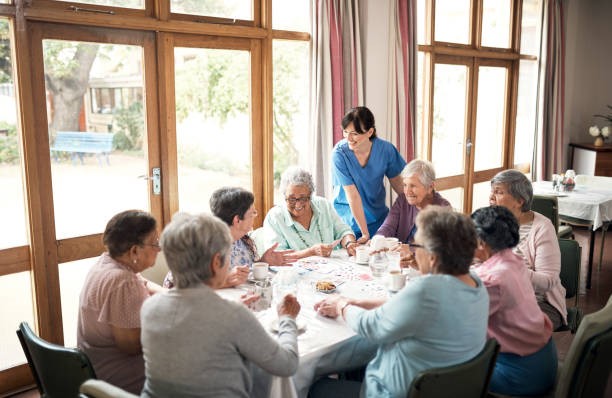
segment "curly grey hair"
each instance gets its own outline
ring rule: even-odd
[[[285,170],[281,176],[280,184],[279,189],[280,193],[284,196],[288,187],[291,185],[302,186],[306,186],[309,190],[311,195],[315,189],[311,173],[304,169],[297,166],[291,166]]]
[[[432,163],[426,160],[414,159],[405,166],[401,173],[402,178],[407,178],[415,174],[419,179],[421,183],[427,187],[429,187],[434,183],[435,179],[435,171]]]
[[[512,169],[502,171],[495,175],[491,181],[491,186],[498,184],[505,184],[511,196],[518,201],[522,201],[521,211],[526,212],[531,209],[533,198],[533,189],[531,181],[522,173],[517,170]]]
[[[214,255],[219,253],[223,265],[230,253],[232,241],[228,225],[216,217],[208,214],[200,214],[194,215],[186,213],[177,213],[161,234],[160,243],[169,268],[172,272],[176,288],[187,288],[199,285],[209,279],[212,275],[210,266]]]

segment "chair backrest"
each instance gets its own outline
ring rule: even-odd
[[[612,370],[612,328],[589,339],[585,345],[584,349],[579,359],[575,374],[571,382],[569,392],[569,396],[595,398],[604,396],[608,380]]]
[[[264,253],[267,248],[265,243],[264,232],[264,227],[260,227],[252,231],[248,234],[254,242],[258,252],[257,255],[259,259]]]
[[[610,373],[612,357],[611,347],[612,317],[612,297],[611,295],[605,307],[599,311],[584,316],[560,369],[554,398],[566,398],[582,396],[587,397],[603,397],[605,387]]]
[[[34,333],[26,322],[22,322],[17,331],[23,349],[42,396],[46,398],[70,398],[79,396],[79,387],[87,379],[96,378],[93,367],[86,355],[81,351],[75,348],[68,348],[48,342],[40,338]]]
[[[495,339],[489,339],[480,353],[470,360],[466,362],[448,367],[432,369],[421,372],[413,381],[407,398],[431,398],[472,397],[474,398],[486,396],[490,379],[495,365],[495,361],[500,347]]]
[[[575,179],[576,184],[579,185],[591,186],[601,188],[608,189],[612,189],[612,177],[600,176],[581,175],[577,175]]]
[[[575,297],[578,293],[581,259],[581,248],[577,241],[568,239],[558,239],[561,255],[561,266],[560,275],[561,283],[564,287],[566,291],[566,297],[567,299]]]
[[[553,196],[543,195],[534,195],[532,203],[531,210],[541,214],[546,217],[549,218],[555,228],[555,230],[557,233],[559,229],[559,225],[558,202],[557,197]]]

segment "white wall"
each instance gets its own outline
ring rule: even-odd
[[[360,18],[363,28],[362,44],[364,64],[364,105],[371,109],[375,117],[377,132],[382,139],[395,132],[389,132],[386,123],[388,91],[387,91],[389,48],[389,33],[387,24],[389,9],[391,0],[360,0]]]
[[[567,26],[566,33],[566,86],[564,131],[570,142],[592,142],[593,138],[588,133],[588,127],[595,124],[603,127],[606,122],[602,119],[592,117],[596,113],[612,113],[605,105],[612,104],[612,0],[568,0],[566,10]],[[567,159],[568,166],[571,159]]]

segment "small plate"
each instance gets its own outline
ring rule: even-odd
[[[338,290],[335,288],[334,289],[326,290],[315,289],[317,290],[315,291],[325,294],[329,294],[334,293]]]
[[[306,323],[303,319],[299,318],[296,320],[297,330],[299,332],[303,332],[306,328]],[[278,324],[279,320],[278,319],[274,319],[269,325],[269,329],[274,333],[278,333]]]

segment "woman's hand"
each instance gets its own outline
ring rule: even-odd
[[[298,256],[294,254],[294,250],[281,250],[277,251],[275,250],[279,243],[275,243],[268,249],[264,253],[261,257],[260,261],[266,262],[271,265],[278,266],[288,265],[298,260]]]
[[[334,318],[340,315],[341,308],[348,303],[347,299],[342,296],[338,295],[330,295],[329,297],[315,304],[314,308],[317,313],[323,316]]]
[[[352,241],[348,243],[346,247],[347,253],[350,256],[355,256],[356,254],[356,249],[359,245],[360,246],[356,241]]]
[[[246,293],[241,296],[240,299],[243,305],[250,309],[253,309],[255,303],[260,299],[260,295],[252,293]]]
[[[400,251],[400,267],[404,268],[408,268],[410,267],[419,270],[414,253],[410,250],[409,245],[405,244],[401,244],[392,251]]]
[[[369,233],[367,232],[365,232],[358,240],[357,238],[357,243],[362,244],[367,244],[370,239]]]
[[[313,255],[325,257],[329,257],[332,253],[333,249],[332,245],[328,244],[316,244],[311,247],[311,249],[313,253]]]
[[[228,287],[233,287],[242,284],[246,282],[250,271],[248,266],[235,266],[230,272],[227,277],[224,284]]]
[[[277,310],[278,316],[288,316],[295,319],[300,311],[301,307],[295,296],[291,294],[287,294],[283,299],[278,305]]]

